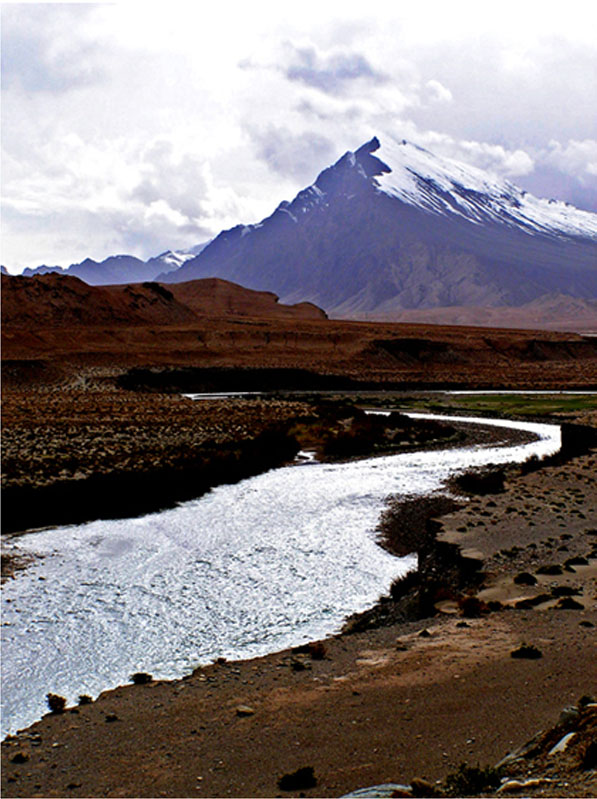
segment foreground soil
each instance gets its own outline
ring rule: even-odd
[[[102,694],[94,702],[51,715],[3,743],[2,795],[6,796],[337,796],[362,787],[386,782],[407,783],[418,776],[432,785],[464,762],[492,766],[539,731],[554,726],[563,706],[576,704],[581,696],[597,694],[595,627],[597,623],[595,546],[597,525],[596,457],[590,453],[526,474],[510,470],[504,492],[476,497],[442,520],[438,538],[456,544],[482,563],[483,579],[474,591],[479,601],[496,610],[471,619],[456,596],[448,596],[428,618],[334,637],[309,651],[289,651],[250,661],[214,663],[179,681],[126,686]],[[511,765],[510,776],[525,778],[537,774],[551,781],[520,789],[528,796],[594,796],[597,792],[595,771],[581,768],[581,753],[572,747],[567,753],[524,758]],[[312,766],[317,785],[285,791],[277,783],[283,775]],[[541,658],[517,660],[510,655],[524,643],[539,650]],[[525,586],[513,580],[524,572],[537,581]]]

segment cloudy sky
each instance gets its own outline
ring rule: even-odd
[[[167,3],[2,3],[2,129],[3,263],[13,272],[42,263],[67,265],[89,256],[100,260],[112,254],[129,253],[145,258],[171,248],[190,247],[233,225],[258,221],[315,179],[320,170],[376,134],[406,138],[436,152],[488,169],[539,195],[555,197],[597,212],[597,4],[583,0],[503,0],[490,4],[465,0],[404,2],[329,0]]]

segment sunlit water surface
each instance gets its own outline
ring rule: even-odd
[[[394,558],[375,544],[375,528],[388,494],[419,495],[438,490],[449,475],[474,466],[523,460],[535,453],[540,457],[558,450],[561,441],[559,426],[493,421],[495,425],[535,431],[541,439],[525,446],[409,453],[334,465],[314,463],[277,469],[234,485],[219,486],[201,498],[169,510],[135,519],[101,521],[31,533],[8,542],[7,546],[44,556],[3,587],[2,670],[2,735],[34,722],[46,711],[45,696],[49,691],[63,695],[72,703],[83,693],[94,695],[126,681],[133,671],[146,671],[159,678],[178,678],[216,657],[249,658],[335,633],[347,615],[371,606],[397,576],[416,567],[415,557]]]

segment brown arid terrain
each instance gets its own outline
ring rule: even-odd
[[[105,692],[90,703],[51,713],[2,744],[2,791],[4,796],[338,796],[369,786],[391,783],[384,796],[462,795],[596,796],[597,588],[596,582],[597,480],[593,432],[597,425],[594,408],[567,415],[566,421],[586,426],[563,455],[539,467],[507,467],[498,480],[453,486],[456,499],[444,508],[413,515],[410,529],[390,538],[380,527],[380,543],[398,550],[406,537],[421,559],[419,582],[398,586],[371,612],[349,621],[343,633],[316,644],[247,661],[212,663],[175,682],[149,681]],[[452,385],[521,388],[587,388],[597,383],[597,347],[591,339],[572,334],[338,322],[312,317],[299,319],[211,312],[184,324],[137,321],[80,323],[49,317],[31,301],[22,318],[13,310],[3,325],[3,483],[10,531],[54,523],[52,493],[86,491],[89,500],[104,480],[122,488],[124,515],[135,513],[139,487],[166,476],[201,475],[219,465],[214,479],[241,478],[258,448],[266,456],[255,468],[268,468],[290,456],[283,435],[314,413],[306,398],[232,398],[195,403],[179,396],[176,388],[227,385],[265,379],[270,387],[290,376],[309,390],[332,378],[344,387]],[[19,511],[19,493],[40,515],[34,522]],[[397,497],[384,519],[400,518],[404,505]],[[10,579],[19,579],[19,559],[6,562]]]
[[[574,333],[420,324],[375,323],[328,320],[322,311],[309,303],[282,307],[271,293],[250,291],[234,284],[212,279],[165,285],[155,283],[92,287],[75,278],[51,274],[32,278],[2,276],[2,347],[5,379],[24,381],[28,375],[47,381],[98,374],[117,374],[129,367],[239,368],[304,369],[322,375],[342,377],[346,388],[350,379],[360,387],[369,384],[395,387],[542,388],[580,388],[594,386],[597,381],[597,338]],[[304,375],[289,388],[321,388],[326,386],[305,383]],[[237,388],[248,389],[240,379]]]

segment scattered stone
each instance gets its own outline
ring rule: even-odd
[[[565,597],[560,599],[556,606],[557,609],[584,609],[584,605],[570,597]]]
[[[395,797],[411,797],[413,794],[409,786],[391,783],[387,783],[358,789],[348,794],[343,795],[340,799],[392,799]]]
[[[302,658],[293,658],[290,663],[290,666],[292,670],[297,672],[300,671],[311,669],[311,665],[306,661]]]
[[[431,634],[428,629],[424,629],[418,633],[419,637],[426,638],[430,638],[431,636]]]
[[[595,626],[591,621],[587,620],[583,620],[579,622],[579,626],[581,626],[587,628],[592,628]]]
[[[581,594],[581,589],[576,588],[572,586],[564,585],[559,585],[557,586],[553,586],[551,589],[552,596],[556,597],[573,596]]]
[[[114,722],[119,720],[117,715],[114,713],[108,713],[110,714],[106,714],[105,719],[106,722],[111,723],[109,722]]]
[[[543,575],[559,575],[563,574],[563,570],[561,566],[557,564],[548,564],[538,568],[536,573]]]
[[[522,572],[517,575],[513,578],[513,582],[518,585],[536,585],[537,581],[536,577],[528,572]]]
[[[18,764],[22,764],[28,761],[29,757],[24,751],[19,751],[11,758],[11,762]]]
[[[541,604],[551,600],[552,598],[551,594],[542,593],[537,595],[519,600],[515,603],[514,607],[518,609],[529,609]]]
[[[588,565],[588,559],[582,556],[576,556],[566,560],[565,563],[566,566]]]
[[[511,652],[511,657],[517,659],[538,659],[542,657],[542,652],[538,648],[533,645],[522,644],[519,648]]]
[[[251,716],[255,714],[255,709],[247,705],[239,705],[236,709],[236,716],[242,717]]]
[[[525,791],[530,788],[539,787],[551,783],[551,780],[544,778],[533,778],[525,780],[517,780],[515,779],[509,780],[501,785],[497,790],[497,794],[514,793]]]
[[[296,791],[305,790],[317,786],[317,780],[314,775],[314,770],[312,766],[300,768],[294,772],[286,774],[279,778],[277,783],[279,788],[286,791]]]
[[[548,755],[551,756],[558,754],[564,751],[568,746],[571,740],[576,736],[576,732],[570,732],[565,735],[548,751]]]
[[[580,713],[577,707],[573,706],[565,706],[562,710],[559,716],[557,724],[558,727],[567,727],[574,724],[578,721],[580,717]]]

